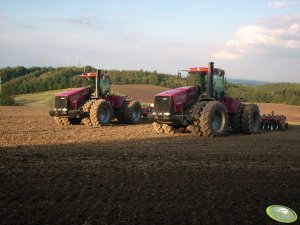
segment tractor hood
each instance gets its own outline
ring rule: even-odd
[[[87,95],[89,92],[89,88],[85,87],[84,88],[80,88],[69,90],[70,91],[65,91],[61,93],[56,94],[57,97],[69,97],[79,95]]]
[[[179,98],[184,99],[188,97],[189,96],[194,96],[198,94],[198,87],[196,86],[185,86],[187,87],[182,87],[169,90],[159,93],[155,96],[167,97],[171,97],[175,98],[174,100],[178,99]]]
[[[169,90],[159,93],[155,96],[156,98],[155,104],[159,104],[157,101],[161,98],[167,97],[167,98],[171,99],[171,100],[174,105],[174,112],[180,112],[184,108],[187,106],[188,101],[193,100],[198,98],[199,94],[199,90],[198,86],[185,86],[187,87],[182,87]]]

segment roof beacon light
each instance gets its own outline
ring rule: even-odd
[[[208,72],[208,68],[206,67],[193,67],[189,69],[189,72]]]

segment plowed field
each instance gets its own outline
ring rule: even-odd
[[[291,125],[289,131],[267,132],[249,136],[239,135],[231,135],[220,138],[199,138],[186,134],[178,134],[171,136],[153,133],[151,124],[145,123],[128,126],[120,125],[115,122],[108,126],[96,128],[79,125],[63,127],[57,126],[48,114],[48,108],[20,107],[0,107],[0,224],[70,224],[74,225],[109,224],[215,224],[279,224],[267,217],[265,210],[268,205],[281,204],[290,207],[300,215],[300,125]]]

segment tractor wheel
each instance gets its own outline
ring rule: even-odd
[[[244,134],[253,134],[258,133],[260,124],[260,112],[258,106],[255,104],[247,104],[249,105],[245,105],[244,110],[242,116],[242,130]]]
[[[154,129],[157,133],[164,133],[164,130],[162,126],[163,124],[155,122],[151,125],[153,125]]]
[[[204,108],[201,114],[200,123],[202,135],[207,137],[212,136],[224,136],[226,133],[228,125],[228,114],[226,109],[224,105],[221,103],[217,101],[212,101],[207,103],[207,104]]]
[[[187,130],[188,130],[193,134],[200,137],[201,135],[202,137],[201,124],[200,126],[201,120],[200,122],[201,115],[201,111],[202,113],[203,109],[207,103],[206,101],[201,101],[203,102],[198,102],[194,107],[192,112],[195,118],[195,120],[191,126],[190,124],[187,128]]]
[[[71,125],[71,123],[70,119],[66,117],[62,117],[54,116],[54,119],[57,124],[63,126],[67,125]]]
[[[244,104],[241,103],[238,108],[237,113],[233,114],[229,116],[229,124],[231,128],[233,133],[238,134],[236,133],[241,133],[242,131],[242,115],[244,107]]]
[[[126,112],[128,109],[128,101],[125,100],[122,104],[120,108],[117,111],[117,120],[121,123],[125,123],[126,121]]]
[[[112,118],[112,108],[109,102],[101,99],[96,101],[95,101],[93,105],[91,107],[90,114],[90,118],[93,125],[94,126],[108,125],[110,122]]]
[[[128,106],[128,110],[125,111],[125,117],[126,123],[131,124],[135,124],[140,122],[142,113],[142,110],[140,102],[136,101],[132,101],[134,102],[130,102]]]
[[[88,113],[86,114],[90,114],[90,111],[91,107],[95,101],[93,100],[89,100],[91,101],[86,102],[83,107],[83,112]],[[85,125],[88,126],[92,126],[92,121],[91,123],[90,115],[87,117],[83,118],[81,122]]]
[[[164,133],[171,134],[175,134],[176,132],[176,128],[175,130],[174,126],[167,124],[165,124],[163,125]]]

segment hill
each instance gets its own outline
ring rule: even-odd
[[[12,68],[8,67],[0,70],[0,75],[3,81],[2,92],[6,94],[6,98],[10,95],[15,95],[69,88],[79,87],[88,85],[88,80],[79,78],[79,74],[83,73],[83,68],[75,67],[46,68],[42,67],[36,67],[28,68],[20,67]],[[269,103],[281,103],[295,105],[300,105],[300,84],[282,83],[258,85],[254,86],[247,86],[239,84],[235,84],[228,82],[230,83],[226,83],[227,88],[226,93],[235,98],[241,98],[250,102]],[[156,71],[130,70],[109,70],[105,72],[110,73],[112,84],[117,85],[138,85],[136,84],[153,85],[168,88],[180,87],[186,85],[186,79],[168,74],[160,73]],[[95,69],[91,67],[86,67],[86,71],[92,71]],[[3,98],[0,94],[0,105]],[[134,93],[129,94],[134,95]]]

